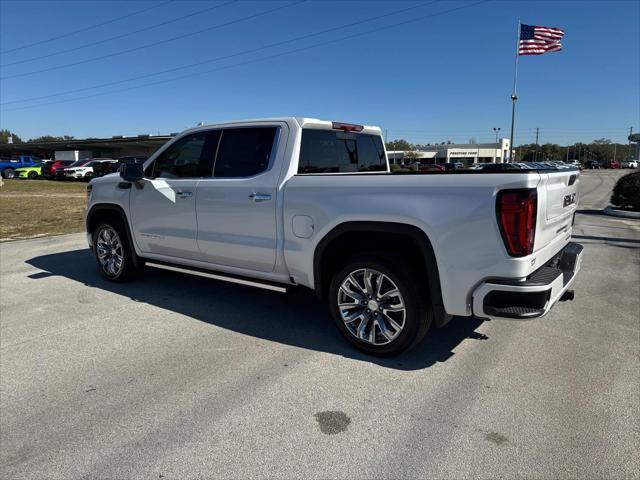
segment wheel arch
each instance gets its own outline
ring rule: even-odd
[[[419,257],[416,266],[425,276],[434,314],[434,322],[436,326],[442,326],[451,318],[444,310],[438,266],[432,244],[426,233],[416,226],[401,223],[370,221],[353,221],[339,224],[326,234],[319,242],[314,252],[313,265],[314,284],[316,292],[321,299],[325,299],[327,295],[330,276],[341,260],[354,251],[353,239],[367,233],[369,241],[361,251],[372,251],[396,242],[411,242],[400,252],[408,258]]]
[[[86,217],[86,231],[91,235],[101,221],[107,218],[118,218],[124,226],[127,242],[131,250],[134,266],[138,267],[141,262],[136,252],[135,244],[133,238],[128,219],[124,210],[120,205],[105,203],[103,204],[96,204],[91,207]]]

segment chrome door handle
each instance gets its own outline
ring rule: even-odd
[[[249,195],[249,198],[255,202],[261,202],[271,200],[271,196],[270,194],[266,194],[253,192],[253,193]]]
[[[181,198],[189,198],[193,196],[193,193],[189,191],[185,191],[179,190],[175,193]]]

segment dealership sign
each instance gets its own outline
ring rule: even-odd
[[[451,157],[477,157],[478,155],[478,150],[454,149],[450,149],[448,152],[448,156]]]

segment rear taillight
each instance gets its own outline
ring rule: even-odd
[[[533,189],[523,189],[503,190],[498,192],[496,204],[496,213],[498,223],[505,246],[510,256],[519,257],[530,255],[533,251],[536,225],[537,207],[537,190]]]

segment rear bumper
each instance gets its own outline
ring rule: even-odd
[[[517,280],[500,278],[487,280],[475,289],[473,296],[473,314],[480,318],[496,319],[501,318],[523,320],[540,317],[546,314],[552,307],[571,287],[581,266],[583,247],[579,243],[570,242],[543,266],[523,280]]]

